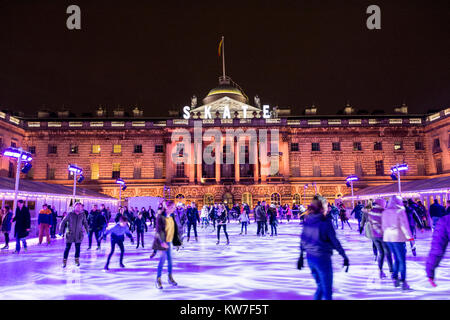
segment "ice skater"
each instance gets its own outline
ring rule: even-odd
[[[9,206],[4,206],[6,207],[2,210],[3,212],[1,226],[1,231],[4,235],[5,240],[5,244],[2,248],[2,250],[5,250],[9,249],[9,234],[11,230],[12,224],[12,216],[13,214]]]
[[[71,247],[74,242],[75,246],[75,262],[76,266],[80,266],[79,258],[80,256],[81,243],[84,237],[83,228],[84,226],[85,231],[89,233],[89,227],[87,221],[86,216],[82,207],[81,203],[77,202],[74,206],[74,211],[71,212],[64,217],[60,224],[60,235],[64,234],[67,224],[67,232],[65,236],[66,243],[66,247],[64,251],[63,264],[63,268],[65,268],[67,264],[67,260]]]
[[[177,286],[177,282],[173,279],[172,270],[172,246],[180,246],[181,244],[178,230],[178,226],[174,219],[173,214],[175,207],[173,201],[164,201],[162,204],[162,209],[158,211],[156,219],[156,228],[153,246],[154,250],[160,251],[160,258],[157,271],[156,285],[158,289],[163,289],[161,278],[162,274],[162,270],[166,260],[168,263],[168,281],[172,286]]]
[[[111,234],[111,250],[108,256],[106,264],[104,268],[105,270],[109,270],[109,264],[111,258],[114,253],[116,244],[119,246],[121,252],[120,255],[120,267],[125,269],[125,265],[123,263],[124,251],[125,253],[124,245],[125,235],[130,238],[132,245],[134,242],[132,235],[128,226],[128,220],[126,217],[122,216],[120,219],[119,223],[114,226],[114,227],[110,229],[105,232],[104,237],[106,238],[108,234]]]
[[[228,222],[227,212],[223,204],[220,204],[218,208],[217,227],[217,245],[220,244],[220,231],[222,227],[227,240],[227,245],[229,245],[229,237],[227,231],[227,220]]]
[[[271,228],[271,235],[269,236],[273,237],[274,235],[277,236],[277,227],[278,223],[277,218],[277,212],[275,204],[271,204],[268,210],[269,221]]]
[[[344,225],[346,222],[350,229],[352,229],[350,224],[349,221],[348,216],[347,218],[346,209],[345,207],[341,202],[339,210],[339,214],[341,221],[342,226],[342,230],[344,229]]]
[[[247,233],[247,227],[250,220],[249,217],[248,213],[245,209],[245,206],[242,210],[242,212],[239,217],[239,220],[241,224],[241,231],[239,235],[242,235],[245,228],[245,236]]]
[[[136,249],[138,249],[140,244],[144,249],[144,232],[148,232],[147,231],[146,219],[145,219],[142,211],[141,211],[135,221],[136,232],[137,240],[137,244]]]

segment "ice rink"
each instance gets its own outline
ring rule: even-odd
[[[153,232],[145,233],[146,249],[137,249],[126,239],[125,269],[119,268],[118,247],[111,261],[109,272],[103,269],[110,246],[109,242],[102,242],[102,250],[87,250],[87,235],[82,245],[81,267],[74,266],[74,247],[72,249],[66,269],[61,268],[64,240],[58,239],[50,246],[31,245],[25,254],[11,255],[15,242],[11,243],[9,252],[3,251],[0,256],[0,299],[198,299],[202,300],[215,299],[311,299],[315,290],[315,284],[308,267],[300,271],[295,268],[299,253],[299,235],[302,227],[296,222],[279,224],[279,237],[256,237],[256,223],[251,223],[246,236],[239,236],[239,225],[233,221],[228,227],[231,244],[227,247],[222,233],[220,245],[216,245],[216,235],[211,226],[206,229],[199,228],[199,242],[185,242],[183,248],[173,254],[174,264],[174,278],[179,284],[177,288],[167,285],[167,268],[163,274],[163,290],[156,289],[155,282],[158,256],[150,260]],[[371,242],[357,231],[353,222],[353,230],[338,230],[338,236],[350,260],[350,269],[348,273],[342,272],[342,259],[336,252],[333,256],[334,272],[334,299],[448,299],[450,290],[450,262],[447,254],[437,271],[436,280],[438,287],[431,288],[425,274],[425,260],[430,246],[431,232],[418,233],[417,247],[418,257],[413,257],[408,243],[407,262],[407,279],[413,291],[406,293],[394,288],[390,280],[379,281],[377,267],[373,256]],[[389,274],[386,264],[385,272]]]

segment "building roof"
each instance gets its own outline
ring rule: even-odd
[[[73,188],[57,184],[51,184],[42,182],[38,182],[24,179],[21,179],[19,185],[19,192],[27,192],[44,194],[61,195],[65,195],[72,196],[73,192]],[[77,187],[76,195],[82,197],[91,197],[107,199],[116,199],[110,196],[91,190]],[[6,190],[14,192],[15,186],[15,179],[13,178],[0,177],[0,190]]]
[[[450,192],[450,176],[445,176],[436,178],[416,180],[407,182],[402,182],[401,185],[402,194],[433,194]],[[375,186],[368,187],[354,192],[355,199],[375,198],[380,197],[390,196],[398,193],[398,182],[396,182],[391,184]],[[342,199],[351,199],[351,196],[347,196]]]

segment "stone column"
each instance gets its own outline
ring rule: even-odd
[[[215,153],[215,177],[216,183],[220,183],[221,179],[221,162],[223,143],[222,138],[219,142],[218,151],[217,149],[217,145],[214,147],[216,148]]]
[[[194,140],[192,139],[190,143],[188,149],[187,147],[187,152],[189,153],[187,158],[188,164],[187,162],[186,166],[188,169],[189,184],[190,183],[194,183],[195,181],[195,157],[194,152],[195,154],[194,145]]]
[[[202,140],[200,139],[198,140],[197,140],[195,145],[196,149],[196,157],[197,179],[197,183],[201,183],[202,181]]]
[[[284,177],[285,179],[289,179],[290,174],[289,169],[289,155],[288,140],[288,136],[284,133],[281,137],[280,150],[282,153],[281,163],[279,163],[280,171],[280,172]]]
[[[234,157],[235,175],[235,182],[238,183],[240,182],[240,164],[239,160],[240,148],[240,143],[239,138],[235,138],[234,141]]]
[[[174,164],[172,160],[172,156],[171,156],[173,144],[170,141],[170,139],[167,139],[166,144],[166,148],[165,153],[166,151],[165,157],[166,155],[166,173],[165,171],[166,179],[166,183],[170,184],[172,179],[173,173],[173,168]]]
[[[254,142],[255,144],[255,154],[253,155],[254,159],[254,182],[257,183],[258,183],[259,179],[259,145],[258,147],[259,142],[259,138]],[[251,150],[251,148],[248,149]]]

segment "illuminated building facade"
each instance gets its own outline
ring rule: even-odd
[[[33,154],[33,169],[24,178],[70,186],[73,180],[68,175],[67,164],[76,164],[84,169],[85,175],[84,187],[118,198],[120,192],[114,181],[121,176],[126,182],[128,187],[121,197],[142,196],[165,196],[183,201],[194,201],[199,205],[215,201],[228,203],[243,202],[254,204],[260,200],[276,203],[308,202],[316,192],[332,199],[348,194],[350,190],[345,183],[345,176],[356,174],[360,179],[355,184],[355,189],[392,182],[389,175],[390,168],[397,163],[408,163],[409,169],[401,181],[408,181],[450,174],[449,134],[450,126],[450,108],[428,115],[409,115],[405,106],[392,115],[357,114],[348,105],[340,115],[318,115],[315,107],[307,108],[303,115],[293,116],[288,109],[269,108],[261,105],[259,97],[255,97],[253,106],[240,88],[233,85],[228,78],[221,78],[218,86],[210,91],[203,101],[203,105],[197,106],[197,98],[193,97],[190,105],[164,119],[144,117],[141,110],[136,107],[130,115],[119,109],[107,115],[105,109],[100,108],[90,117],[76,117],[65,111],[54,115],[41,111],[37,117],[20,117],[1,112],[0,117],[0,137],[3,148],[12,145],[22,147]],[[195,122],[201,123],[202,132],[214,128],[224,133],[229,129],[255,130],[258,134],[257,141],[252,147],[248,141],[239,144],[237,138],[225,145],[221,139],[221,152],[214,153],[216,158],[229,156],[235,163],[174,163],[170,155],[180,149],[179,142],[172,139],[172,132],[183,129],[193,133]],[[269,164],[261,162],[261,137],[258,130],[278,130],[278,152],[274,155],[268,148]],[[209,142],[192,136],[191,140],[181,149],[200,158]],[[1,159],[1,176],[14,176],[14,163]],[[275,173],[266,171],[268,165],[278,168]],[[258,152],[254,160],[250,150],[254,146]]]

